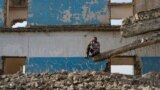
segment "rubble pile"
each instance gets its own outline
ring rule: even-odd
[[[1,75],[0,78],[0,90],[160,90],[160,73],[150,73],[146,74],[141,77],[140,76],[136,76],[117,74],[111,74],[104,72],[86,71],[82,71],[84,72],[75,72],[69,73],[65,72],[57,73],[51,73],[31,74],[25,74],[19,73],[11,75]]]

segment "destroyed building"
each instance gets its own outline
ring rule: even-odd
[[[114,2],[114,0],[0,0],[0,28],[1,26],[0,35],[0,48],[1,64],[1,68],[4,74],[9,74],[14,73],[22,69],[26,72],[38,73],[43,72],[75,71],[88,70],[103,71],[107,67],[106,64],[107,60],[102,61],[96,63],[92,60],[85,59],[86,55],[86,49],[87,45],[92,37],[96,36],[100,42],[101,48],[101,52],[108,51],[131,43],[136,40],[141,39],[141,36],[137,36],[129,38],[123,38],[120,33],[120,26],[122,22],[122,19],[127,18],[136,14],[143,11],[147,11],[152,9],[159,8],[160,0],[134,0],[130,2]],[[131,74],[135,74],[135,62],[137,59],[140,69],[140,74],[145,73],[152,71],[160,71],[159,67],[160,61],[160,49],[159,44],[156,44],[148,46],[129,51],[119,56],[113,58],[113,61],[111,58],[111,72],[114,72],[112,67],[121,65],[125,67],[129,65],[130,66]],[[12,28],[17,23],[26,21],[28,26],[20,28]],[[143,36],[146,37],[151,34],[148,34]]]

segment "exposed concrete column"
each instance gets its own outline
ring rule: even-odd
[[[6,16],[4,16],[5,20],[5,27],[9,27],[10,26],[9,23],[9,6],[10,0],[6,0],[5,6],[5,10]]]

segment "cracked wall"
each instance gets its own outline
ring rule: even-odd
[[[36,0],[29,0],[29,10],[28,21],[30,24],[31,25],[82,25],[99,24],[105,24],[105,25],[109,23],[108,6],[108,0],[40,0],[42,1]]]

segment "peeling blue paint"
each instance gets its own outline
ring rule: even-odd
[[[4,14],[3,16],[4,12],[3,14],[4,8],[4,0],[0,0],[0,27],[3,27],[4,25]]]
[[[160,65],[159,67],[160,63],[160,57],[141,57],[142,67],[142,73],[145,74],[143,73],[154,72],[155,71],[156,72],[160,72]]]
[[[105,69],[106,65],[106,60],[101,62],[96,62],[98,63],[92,62],[94,61],[90,59],[86,59],[83,57],[32,57],[28,59],[26,63],[26,72],[33,73],[51,72],[55,72],[68,71],[66,72],[81,71],[87,70],[94,71],[92,70],[97,71],[103,71]],[[159,66],[160,64],[160,57],[141,57],[142,71],[143,74],[150,72],[156,71],[154,72],[160,72]]]
[[[107,7],[108,1],[109,0],[39,0],[30,0],[29,3],[29,13],[28,22],[32,25],[82,25],[99,24],[107,24],[108,10],[108,5]]]
[[[56,72],[65,71],[70,72],[77,71],[90,70],[99,71],[103,71],[105,69],[106,65],[106,61],[99,62],[97,63],[93,62],[93,60],[84,58],[85,57],[32,57],[28,59],[26,63],[27,63],[26,68],[26,72],[34,73],[51,72]]]

